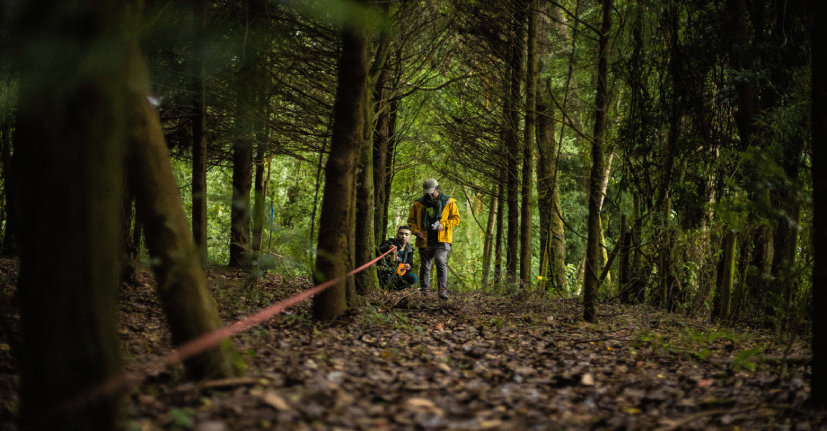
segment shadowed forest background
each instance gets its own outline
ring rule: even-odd
[[[407,222],[412,202],[422,195],[422,180],[437,177],[443,192],[457,200],[462,222],[455,232],[449,260],[450,306],[471,299],[566,306],[592,325],[630,310],[653,310],[701,324],[765,331],[795,349],[809,388],[807,406],[822,406],[827,399],[825,218],[825,99],[825,7],[816,0],[478,0],[160,1],[27,1],[2,3],[2,61],[0,65],[0,230],[6,263],[2,309],[5,352],[19,364],[19,402],[7,410],[22,429],[108,429],[118,422],[120,397],[112,392],[67,409],[78,388],[90,388],[120,373],[118,298],[145,284],[147,270],[154,272],[158,301],[175,347],[223,326],[228,300],[265,307],[288,295],[263,288],[273,276],[315,284],[341,277],[376,256],[376,246]],[[376,310],[376,296],[383,293],[373,266],[315,296],[305,318],[325,322]],[[185,362],[186,380],[239,375],[238,348],[228,339]],[[233,268],[239,294],[215,286],[216,273]],[[767,354],[766,362],[787,362],[791,347],[780,358]],[[693,345],[694,355],[705,360],[710,350]]]

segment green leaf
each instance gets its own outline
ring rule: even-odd
[[[174,408],[170,410],[169,415],[172,422],[177,425],[183,427],[188,428],[192,428],[194,425],[194,421],[195,409],[190,407],[186,407],[184,408]]]

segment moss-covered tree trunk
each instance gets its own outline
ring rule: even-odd
[[[358,161],[357,168],[355,211],[355,257],[354,266],[361,265],[373,259],[375,250],[375,227],[374,223],[375,209],[373,174],[373,166],[372,121],[364,121],[366,128]],[[375,266],[372,266],[355,275],[355,286],[357,294],[364,295],[377,288],[378,279]],[[369,110],[371,105],[369,101],[364,104]],[[366,118],[371,114],[366,112]]]
[[[390,27],[385,27],[382,32],[377,46],[368,77],[365,110],[364,135],[357,167],[355,255],[354,267],[360,265],[373,259],[378,236],[383,241],[384,231],[378,233],[376,222],[379,204],[376,200],[377,187],[374,183],[375,169],[373,165],[375,159],[373,138],[378,134],[380,139],[387,139],[387,129],[382,133],[378,127],[387,128],[387,118],[382,118],[385,102],[382,97],[387,80],[385,64],[389,54],[391,34]],[[378,284],[376,268],[372,266],[355,275],[355,286],[357,294],[364,295],[376,288]],[[389,19],[387,14],[390,3],[384,3],[385,15]],[[381,187],[384,196],[384,177]],[[373,100],[373,95],[378,95],[379,99]],[[386,151],[387,141],[382,149]],[[383,174],[385,169],[383,165],[381,169]],[[384,124],[377,124],[381,119]],[[380,205],[384,207],[384,200]]]
[[[597,315],[595,305],[599,273],[599,243],[601,234],[600,217],[600,203],[602,199],[601,187],[603,180],[605,162],[604,157],[606,122],[608,106],[608,93],[607,86],[609,53],[608,49],[609,33],[611,29],[611,14],[614,0],[603,0],[601,33],[599,41],[597,85],[594,137],[591,154],[592,167],[589,182],[590,191],[587,245],[583,294],[584,298],[584,319],[588,322],[597,322]]]
[[[520,281],[527,286],[532,283],[531,275],[532,269],[532,239],[534,178],[534,163],[536,128],[537,70],[538,66],[537,39],[537,10],[538,0],[527,0],[526,4],[528,8],[527,13],[528,29],[527,34],[526,87],[525,122],[522,159],[521,216],[520,239]]]
[[[538,210],[540,217],[540,265],[541,285],[545,290],[552,286],[565,295],[567,291],[566,287],[564,227],[560,215],[562,211],[560,207],[559,184],[556,178],[560,178],[557,166],[557,146],[554,137],[554,123],[552,119],[552,110],[547,96],[538,99],[537,108],[538,115],[537,122],[537,143],[538,153],[537,174]]]
[[[325,185],[320,218],[316,265],[314,281],[318,283],[345,276],[351,241],[349,239],[352,231],[354,186],[356,178],[356,165],[364,141],[365,119],[368,85],[367,78],[369,66],[368,57],[369,40],[365,29],[356,23],[348,23],[342,31],[342,47],[337,68],[337,88],[333,111],[333,128],[330,153],[325,170]],[[331,320],[342,314],[347,309],[346,292],[347,281],[343,280],[315,297],[312,306],[313,318],[319,320]],[[359,5],[365,5],[363,0]]]
[[[171,331],[173,345],[180,345],[223,326],[216,304],[207,287],[198,249],[195,245],[180,197],[157,112],[147,101],[149,94],[149,78],[136,44],[131,50],[130,73],[130,90],[127,94],[130,111],[129,118],[132,135],[128,141],[127,157],[131,188],[135,191],[137,208],[157,282],[158,294]],[[192,378],[227,376],[234,374],[231,363],[232,345],[229,339],[221,344],[185,362],[188,375]]]
[[[123,182],[123,165],[127,120],[123,92],[127,85],[126,60],[126,27],[127,9],[121,1],[31,1],[20,3],[13,20],[19,45],[20,88],[14,160],[15,194],[20,205],[20,271],[18,290],[23,341],[17,353],[20,377],[19,430],[24,431],[96,430],[105,431],[117,429],[120,395],[108,394],[72,410],[63,408],[64,403],[113,377],[120,368],[116,304]]]

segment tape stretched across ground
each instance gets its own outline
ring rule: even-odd
[[[142,372],[135,378],[129,378],[123,372],[79,396],[73,398],[60,409],[64,413],[89,404],[99,397],[109,395],[132,385],[139,383],[153,365],[171,365],[182,361],[217,345],[225,338],[240,333],[273,317],[277,314],[313,296],[338,283],[347,277],[351,276],[371,266],[390,253],[396,250],[397,246],[393,246],[387,252],[342,276],[318,285],[299,294],[264,309],[251,316],[190,341],[158,361],[146,366]]]

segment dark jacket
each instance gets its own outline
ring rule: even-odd
[[[398,252],[401,247],[401,243],[395,238],[389,238],[382,242],[378,247],[380,254],[388,251],[392,246],[396,246],[397,250],[390,254],[394,256],[394,262]],[[410,244],[407,244],[403,250],[402,256],[402,260],[395,262],[398,263],[406,263],[413,267],[413,249]]]

